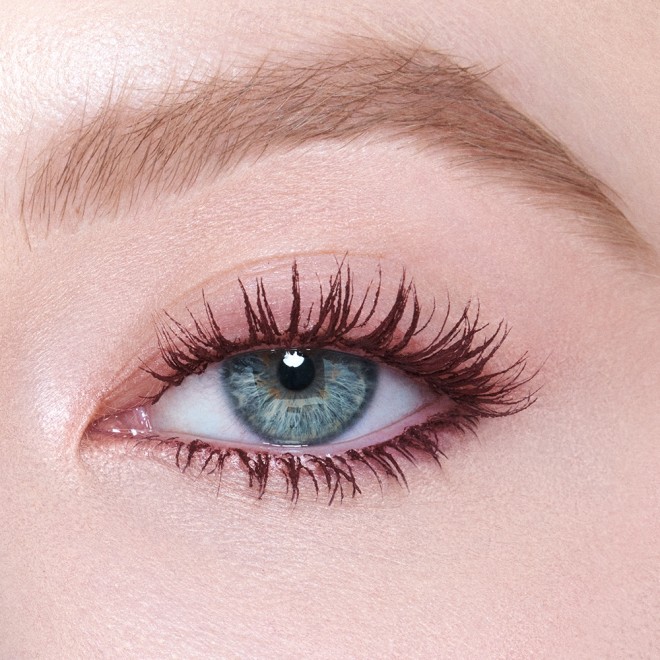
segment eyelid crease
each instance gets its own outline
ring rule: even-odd
[[[113,216],[129,210],[137,201],[153,201],[164,193],[183,194],[198,182],[210,181],[243,161],[320,140],[350,141],[376,132],[396,139],[411,138],[424,148],[449,150],[455,164],[534,193],[540,206],[553,203],[576,213],[579,232],[602,240],[625,258],[655,263],[655,253],[611,199],[612,191],[586,171],[562,144],[520,112],[484,82],[485,73],[459,65],[443,54],[417,44],[346,36],[317,53],[281,52],[229,76],[219,73],[200,80],[189,80],[166,91],[158,102],[144,108],[133,108],[128,87],[93,116],[79,119],[52,139],[50,145],[34,159],[25,158],[21,179],[25,181],[18,207],[28,236],[45,236],[57,226],[75,230],[83,218]]]

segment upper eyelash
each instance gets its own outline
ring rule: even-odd
[[[343,501],[345,484],[353,497],[361,491],[353,467],[364,466],[374,476],[382,490],[384,476],[406,487],[408,482],[398,460],[402,458],[413,464],[417,455],[430,456],[436,463],[444,455],[437,438],[441,430],[474,431],[479,418],[512,415],[530,406],[536,399],[535,392],[524,391],[537,372],[526,375],[527,353],[508,366],[494,371],[487,368],[509,333],[502,321],[489,332],[487,323],[479,324],[479,306],[468,302],[457,320],[450,323],[451,307],[449,303],[439,329],[423,348],[411,348],[412,341],[430,326],[437,312],[435,304],[425,321],[413,282],[402,272],[393,304],[380,321],[367,328],[376,314],[381,298],[382,281],[380,269],[376,283],[369,284],[361,298],[357,298],[350,265],[339,262],[336,273],[330,277],[326,294],[321,284],[316,313],[313,304],[303,313],[298,269],[295,260],[291,269],[292,303],[287,329],[281,329],[270,306],[263,279],[257,280],[254,301],[240,280],[247,334],[246,339],[230,340],[224,335],[204,294],[204,317],[201,321],[189,311],[191,326],[187,327],[166,313],[164,322],[157,326],[158,344],[168,372],[160,372],[145,365],[142,369],[164,384],[162,389],[148,400],[153,403],[168,389],[181,383],[188,375],[202,373],[208,365],[255,348],[301,346],[307,348],[321,348],[329,345],[363,353],[426,383],[432,389],[449,397],[454,405],[454,410],[436,415],[382,443],[332,456],[287,453],[276,455],[263,451],[250,452],[232,447],[218,447],[199,439],[188,441],[175,437],[169,438],[147,437],[138,443],[150,442],[175,448],[175,464],[184,471],[196,464],[200,472],[221,473],[227,459],[234,456],[247,472],[250,487],[255,487],[260,499],[274,467],[284,477],[288,495],[294,503],[299,498],[301,478],[309,478],[317,495],[321,485],[327,487],[330,505],[337,498]]]
[[[256,281],[256,301],[252,301],[243,283],[239,280],[247,329],[247,339],[231,340],[224,335],[204,294],[205,323],[200,322],[189,310],[192,330],[166,312],[166,321],[157,327],[159,349],[169,373],[160,372],[145,365],[143,369],[165,385],[150,401],[155,402],[168,387],[179,385],[186,376],[203,372],[209,364],[219,362],[238,353],[262,347],[294,347],[317,348],[333,346],[361,352],[424,382],[435,391],[446,394],[464,413],[480,417],[500,417],[523,410],[535,401],[535,392],[522,393],[523,388],[535,377],[535,372],[525,376],[527,353],[506,367],[490,373],[486,368],[508,335],[508,329],[502,321],[488,334],[489,323],[480,324],[478,304],[467,303],[457,321],[450,323],[451,306],[449,302],[439,329],[424,348],[408,350],[412,341],[431,324],[437,310],[435,303],[426,321],[422,321],[422,309],[413,283],[403,271],[392,307],[375,326],[363,334],[355,334],[372,320],[379,306],[382,283],[380,270],[375,286],[371,283],[355,307],[355,292],[351,267],[340,261],[336,273],[330,277],[327,295],[320,286],[317,317],[312,321],[313,303],[304,315],[301,306],[300,280],[295,260],[292,266],[292,301],[289,324],[285,331],[280,328],[270,307],[263,279]],[[405,328],[399,327],[408,309],[412,312]]]

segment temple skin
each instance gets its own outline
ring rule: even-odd
[[[290,0],[203,2],[0,2],[0,457],[0,657],[312,657],[585,658],[652,657],[660,642],[659,562],[660,278],[655,256],[660,248],[660,133],[658,127],[658,9],[655,3],[507,2],[432,1],[307,3]],[[164,310],[180,319],[206,299],[230,333],[244,332],[237,281],[267,280],[269,301],[282,323],[291,300],[290,266],[295,258],[311,295],[344,255],[361,283],[381,267],[386,293],[406,269],[424,305],[478,301],[484,322],[507,322],[505,365],[526,352],[542,381],[533,407],[504,419],[480,420],[474,435],[447,438],[447,461],[406,469],[410,490],[364,483],[364,496],[330,507],[307,491],[294,507],[275,487],[257,501],[238,470],[220,482],[190,475],[112,443],[93,444],[86,431],[103,408],[138,406],[148,380],[140,366],[158,358],[154,317]],[[429,61],[440,91],[460,79],[455,117],[445,108],[440,132],[406,121],[433,99],[411,105],[405,93]],[[362,88],[366,113],[389,109],[372,126],[351,102],[341,123],[333,71],[382,81]],[[292,86],[328,116],[328,129],[351,128],[344,136],[325,137],[316,112],[290,106]],[[241,121],[227,125],[227,104],[242,89]],[[274,84],[280,85],[274,98],[248,81]],[[468,116],[465,91],[470,89],[478,114]],[[362,39],[361,67],[347,64]],[[512,159],[514,128],[526,136]],[[307,83],[304,73],[319,75],[326,86]]]

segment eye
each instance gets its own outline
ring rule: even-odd
[[[439,316],[435,304],[425,317],[413,284],[403,275],[395,288],[385,292],[381,281],[367,283],[361,292],[356,291],[351,270],[342,262],[315,299],[303,300],[296,262],[292,266],[289,311],[278,301],[279,319],[270,303],[262,279],[249,291],[239,280],[239,292],[244,308],[245,332],[231,340],[204,294],[200,313],[188,310],[188,319],[180,322],[168,314],[157,332],[162,367],[141,366],[142,375],[163,385],[158,393],[146,397],[149,403],[130,407],[106,403],[105,408],[119,411],[93,421],[86,437],[93,443],[125,441],[133,446],[164,452],[181,469],[221,476],[226,469],[246,470],[249,484],[261,498],[272,479],[282,478],[287,495],[295,502],[306,484],[317,494],[325,487],[330,502],[361,493],[367,480],[382,487],[386,479],[407,485],[404,467],[424,459],[439,462],[444,447],[467,429],[476,431],[481,419],[503,417],[521,412],[536,400],[527,386],[535,374],[526,373],[526,355],[503,364],[499,354],[508,332],[503,322],[491,325],[481,319],[478,307],[468,302],[457,315],[449,304]]]
[[[351,448],[359,448],[389,439],[377,433],[386,429],[391,436],[402,430],[405,421],[410,426],[412,414],[430,406],[438,411],[438,395],[392,369],[355,355],[332,350],[277,349],[247,352],[210,366],[201,374],[190,375],[177,387],[169,388],[155,404],[142,409],[140,428],[160,434],[192,436],[235,446],[257,447],[328,454]],[[119,417],[112,420],[115,430],[128,424]]]

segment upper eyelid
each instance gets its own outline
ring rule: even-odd
[[[255,283],[264,278],[278,319],[288,319],[291,302],[291,256],[277,255],[262,263],[245,262],[239,272],[232,269],[202,281],[171,301],[166,308],[176,322],[189,331],[195,331],[195,323],[204,322],[203,291],[227,335],[243,342],[243,350],[283,347],[288,344],[287,337],[282,337],[271,345],[263,342],[254,345],[245,343],[246,331],[240,289],[237,285],[239,274],[253,296],[255,292]],[[107,376],[105,385],[98,393],[98,400],[90,410],[90,419],[97,419],[152,401],[169,383],[158,382],[147,371],[152,370],[162,375],[171,374],[173,370],[166,364],[155,340],[154,323],[159,326],[159,311],[147,309],[136,318],[126,352],[127,358]],[[310,252],[302,254],[295,259],[303,274],[305,305],[316,304],[320,285],[337,272],[340,264],[351,265],[359,291],[363,291],[374,278],[382,278],[384,311],[401,281],[400,277],[406,268],[397,260],[385,260],[367,253],[347,254],[340,258],[331,254]],[[533,346],[526,339],[520,348],[510,341],[491,366],[495,368],[511,367],[525,360],[524,348]],[[438,284],[425,278],[423,273],[416,273],[416,282],[421,293],[422,315],[425,323],[429,318]],[[395,369],[401,367],[377,354],[364,352],[356,347],[341,346],[336,348],[369,357]],[[523,393],[525,384],[534,378],[540,369],[535,355],[518,392]],[[449,305],[449,290],[439,297],[436,322],[447,310],[444,305]],[[425,335],[418,337],[410,344],[411,348],[422,348],[429,333],[439,328],[435,322]],[[535,386],[529,388],[530,403],[538,389],[538,379],[534,379]],[[490,320],[499,323],[502,319],[491,315]],[[428,385],[422,377],[412,376]],[[397,329],[397,336],[401,338],[401,329]],[[462,305],[454,311],[461,312]],[[466,297],[460,299],[464,305]]]
[[[42,235],[65,220],[73,227],[83,218],[116,214],[152,190],[182,193],[206,175],[216,176],[244,158],[321,139],[350,140],[376,131],[400,137],[406,134],[426,145],[447,147],[458,154],[457,164],[478,169],[482,175],[494,172],[498,181],[509,181],[536,195],[543,206],[549,196],[554,203],[575,212],[583,233],[599,237],[623,257],[653,261],[653,251],[607,195],[605,186],[581,167],[564,147],[487,85],[480,72],[458,66],[445,55],[417,45],[371,39],[345,38],[326,51],[304,56],[299,53],[280,53],[230,79],[216,74],[198,82],[186,81],[179,93],[168,91],[159,102],[141,110],[129,109],[129,98],[119,98],[82,125],[53,137],[50,146],[34,160],[26,159],[20,214],[30,234]]]

